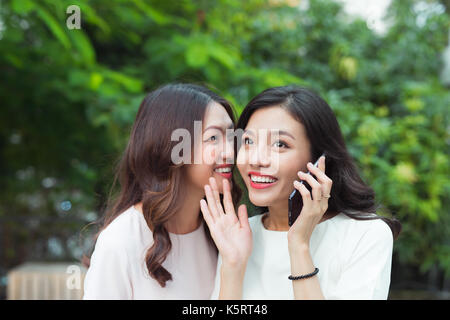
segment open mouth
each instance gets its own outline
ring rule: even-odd
[[[266,188],[271,186],[275,184],[276,183],[278,179],[272,176],[268,175],[263,175],[259,173],[255,172],[250,172],[249,175],[250,180],[250,184],[253,188],[260,189]]]
[[[228,179],[230,179],[232,175],[232,165],[222,165],[215,168],[214,167],[214,172]]]

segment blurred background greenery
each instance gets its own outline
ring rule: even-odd
[[[268,87],[290,84],[304,85],[319,91],[335,111],[349,147],[365,179],[375,190],[379,199],[403,223],[403,232],[395,244],[390,298],[447,298],[450,287],[449,143],[450,65],[450,0],[388,0],[381,29],[377,29],[372,20],[349,15],[341,2],[318,0],[126,0],[58,0],[1,0],[0,5],[0,270],[0,297],[4,298],[8,270],[26,261],[75,261],[92,243],[79,237],[81,228],[97,218],[111,185],[113,168],[127,140],[136,112],[145,93],[162,84],[175,81],[205,83],[233,102],[239,113],[251,97]],[[68,30],[66,8],[74,3],[81,8],[81,30]]]

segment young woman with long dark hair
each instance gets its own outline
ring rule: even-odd
[[[211,176],[232,183],[231,170],[235,152],[231,142],[225,138],[225,131],[234,127],[234,117],[231,105],[224,99],[204,87],[190,84],[169,84],[150,92],[140,105],[129,140],[118,167],[116,178],[120,183],[120,191],[117,198],[111,201],[102,220],[84,283],[84,299],[209,299],[213,286],[217,261],[217,249],[212,241],[207,227],[200,213],[199,200],[204,197],[203,187]],[[239,198],[239,187],[233,188],[234,200]],[[188,141],[178,141],[184,132]],[[187,148],[178,149],[180,143],[187,143]],[[183,161],[174,161],[174,156],[181,156]]]
[[[243,213],[235,215],[229,183],[223,180],[224,206],[215,200],[218,196],[220,182],[210,179],[210,184],[205,187],[207,201],[201,200],[201,209],[219,251],[219,259],[213,298],[236,299],[387,299],[389,288],[393,241],[398,236],[401,226],[397,220],[377,215],[378,207],[373,189],[363,181],[354,162],[347,149],[337,120],[331,108],[322,98],[309,89],[291,86],[266,89],[250,101],[241,114],[237,127],[243,130],[242,143],[237,154],[237,167],[248,190],[249,200],[261,211],[249,219]],[[290,228],[288,221],[288,197],[295,188],[300,192],[303,202],[302,212]],[[311,192],[297,180],[302,180],[311,187]],[[317,169],[311,165],[319,158]]]

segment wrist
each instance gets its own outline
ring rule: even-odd
[[[288,241],[288,247],[290,255],[294,255],[292,254],[298,255],[309,254],[309,249],[310,251],[309,244],[309,243],[302,241]]]
[[[221,271],[222,273],[225,272],[228,274],[234,274],[236,275],[241,274],[245,272],[247,262],[246,261],[240,262],[231,262],[224,260],[223,262],[222,260]]]
[[[224,265],[222,264],[220,272],[220,285],[219,300],[238,300],[242,299],[242,292],[243,284],[244,280],[245,270],[240,267]]]
[[[289,246],[300,246],[304,247],[305,246],[309,246],[309,243],[310,235],[303,233],[296,232],[292,230],[291,231],[292,227],[288,232],[287,239],[288,237],[288,242]]]
[[[239,266],[240,267],[223,265],[221,267],[220,274],[222,279],[226,282],[228,282],[243,281],[245,273],[245,267]]]

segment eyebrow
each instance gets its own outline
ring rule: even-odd
[[[295,137],[293,135],[286,131],[282,130],[275,130],[273,131],[278,131],[279,135],[285,135],[291,137],[294,141],[295,139]],[[251,130],[246,130],[243,132],[251,135],[254,135],[253,131]]]
[[[223,130],[223,127],[222,127],[215,125],[211,125],[204,129],[204,132],[210,129],[217,129],[221,131]],[[232,129],[234,128],[234,124],[232,122],[231,125],[230,123],[226,129]]]
[[[283,130],[279,130],[279,135],[285,135],[291,137],[294,141],[295,139],[293,135],[292,135],[288,132]]]

